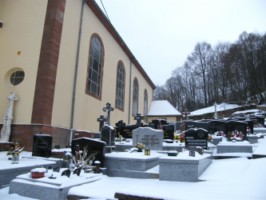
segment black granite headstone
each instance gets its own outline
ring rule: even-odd
[[[102,127],[102,129],[100,139],[106,143],[106,146],[114,146],[115,144],[115,131],[113,127],[108,125],[106,125]]]
[[[102,163],[104,163],[104,158],[106,147],[105,149],[106,145],[105,142],[90,138],[86,137],[83,137],[75,139],[72,142],[71,151],[72,149],[72,154],[75,155],[75,150],[76,152],[77,148],[81,150],[86,150],[87,152],[87,156],[85,159],[89,156],[95,154],[95,160],[99,160]]]
[[[52,145],[52,136],[49,134],[35,134],[33,137],[33,141],[32,156],[47,157],[51,157]]]
[[[204,129],[198,128],[200,129],[190,129],[186,131],[185,132],[185,146],[186,148],[197,147],[201,147],[205,149],[209,148],[208,147],[208,131],[207,131]]]
[[[234,120],[226,122],[226,134],[228,138],[229,136],[232,132],[238,131],[242,133],[243,133],[244,137],[243,135],[243,140],[246,140],[247,136],[247,131],[248,123],[244,121],[232,121]]]

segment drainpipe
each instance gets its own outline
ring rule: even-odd
[[[79,30],[77,46],[76,57],[75,65],[74,78],[73,87],[72,96],[71,113],[70,125],[69,142],[69,146],[71,146],[73,137],[73,126],[74,122],[75,108],[76,92],[77,78],[78,71],[79,59],[80,49],[81,37],[82,29],[83,15],[85,0],[82,0],[81,12],[80,13]]]
[[[130,124],[130,120],[131,106],[131,87],[132,83],[131,85],[132,75],[132,63],[130,59],[130,65],[129,80],[129,98],[128,113],[128,124]]]

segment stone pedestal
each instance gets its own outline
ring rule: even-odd
[[[159,159],[159,179],[161,180],[174,181],[180,181],[195,182],[199,180],[199,177],[206,168],[211,164],[212,160],[210,155],[199,155],[197,152],[195,157],[192,157],[188,156],[188,152],[183,152],[185,153],[179,153],[178,156],[164,156]]]

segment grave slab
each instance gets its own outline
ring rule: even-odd
[[[114,152],[106,155],[105,160],[105,166],[107,169],[107,175],[112,176],[121,177],[142,178],[150,178],[154,177],[154,173],[146,173],[146,171],[154,167],[159,164],[159,157],[163,155],[157,153],[153,151],[150,152],[152,153],[148,156],[144,155],[144,152],[132,152],[134,153],[126,152]]]
[[[247,134],[247,141],[248,141],[252,144],[258,143],[258,141],[259,137],[256,135],[249,134],[248,136]]]
[[[230,142],[224,141],[222,142],[220,142],[217,146],[217,154],[226,153],[251,153],[252,155],[253,151],[252,144],[251,144],[247,141],[234,141]]]
[[[79,176],[75,175],[71,175],[70,177],[62,176],[58,173],[54,172],[53,174],[56,179],[50,179],[46,176],[42,178],[36,179],[32,179],[30,173],[20,175],[16,177],[17,178],[10,182],[9,194],[15,193],[27,197],[34,198],[42,200],[61,199],[67,199],[68,192],[71,187],[78,186],[87,183],[93,182],[101,179],[102,174],[86,174],[84,173]]]
[[[201,155],[196,152],[195,153],[195,157],[193,157],[189,156],[189,151],[185,151],[185,152],[180,153],[176,156],[164,156],[159,159],[159,180],[175,181],[179,181],[194,182],[199,181],[199,177],[206,168],[211,164],[212,160],[211,155],[205,154],[207,155]]]

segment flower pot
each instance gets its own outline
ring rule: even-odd
[[[31,176],[33,179],[40,178],[44,177],[45,175],[46,169],[44,168],[34,168],[36,169],[32,169],[31,172]]]
[[[11,162],[13,164],[18,164],[19,162],[19,155],[12,155]]]

